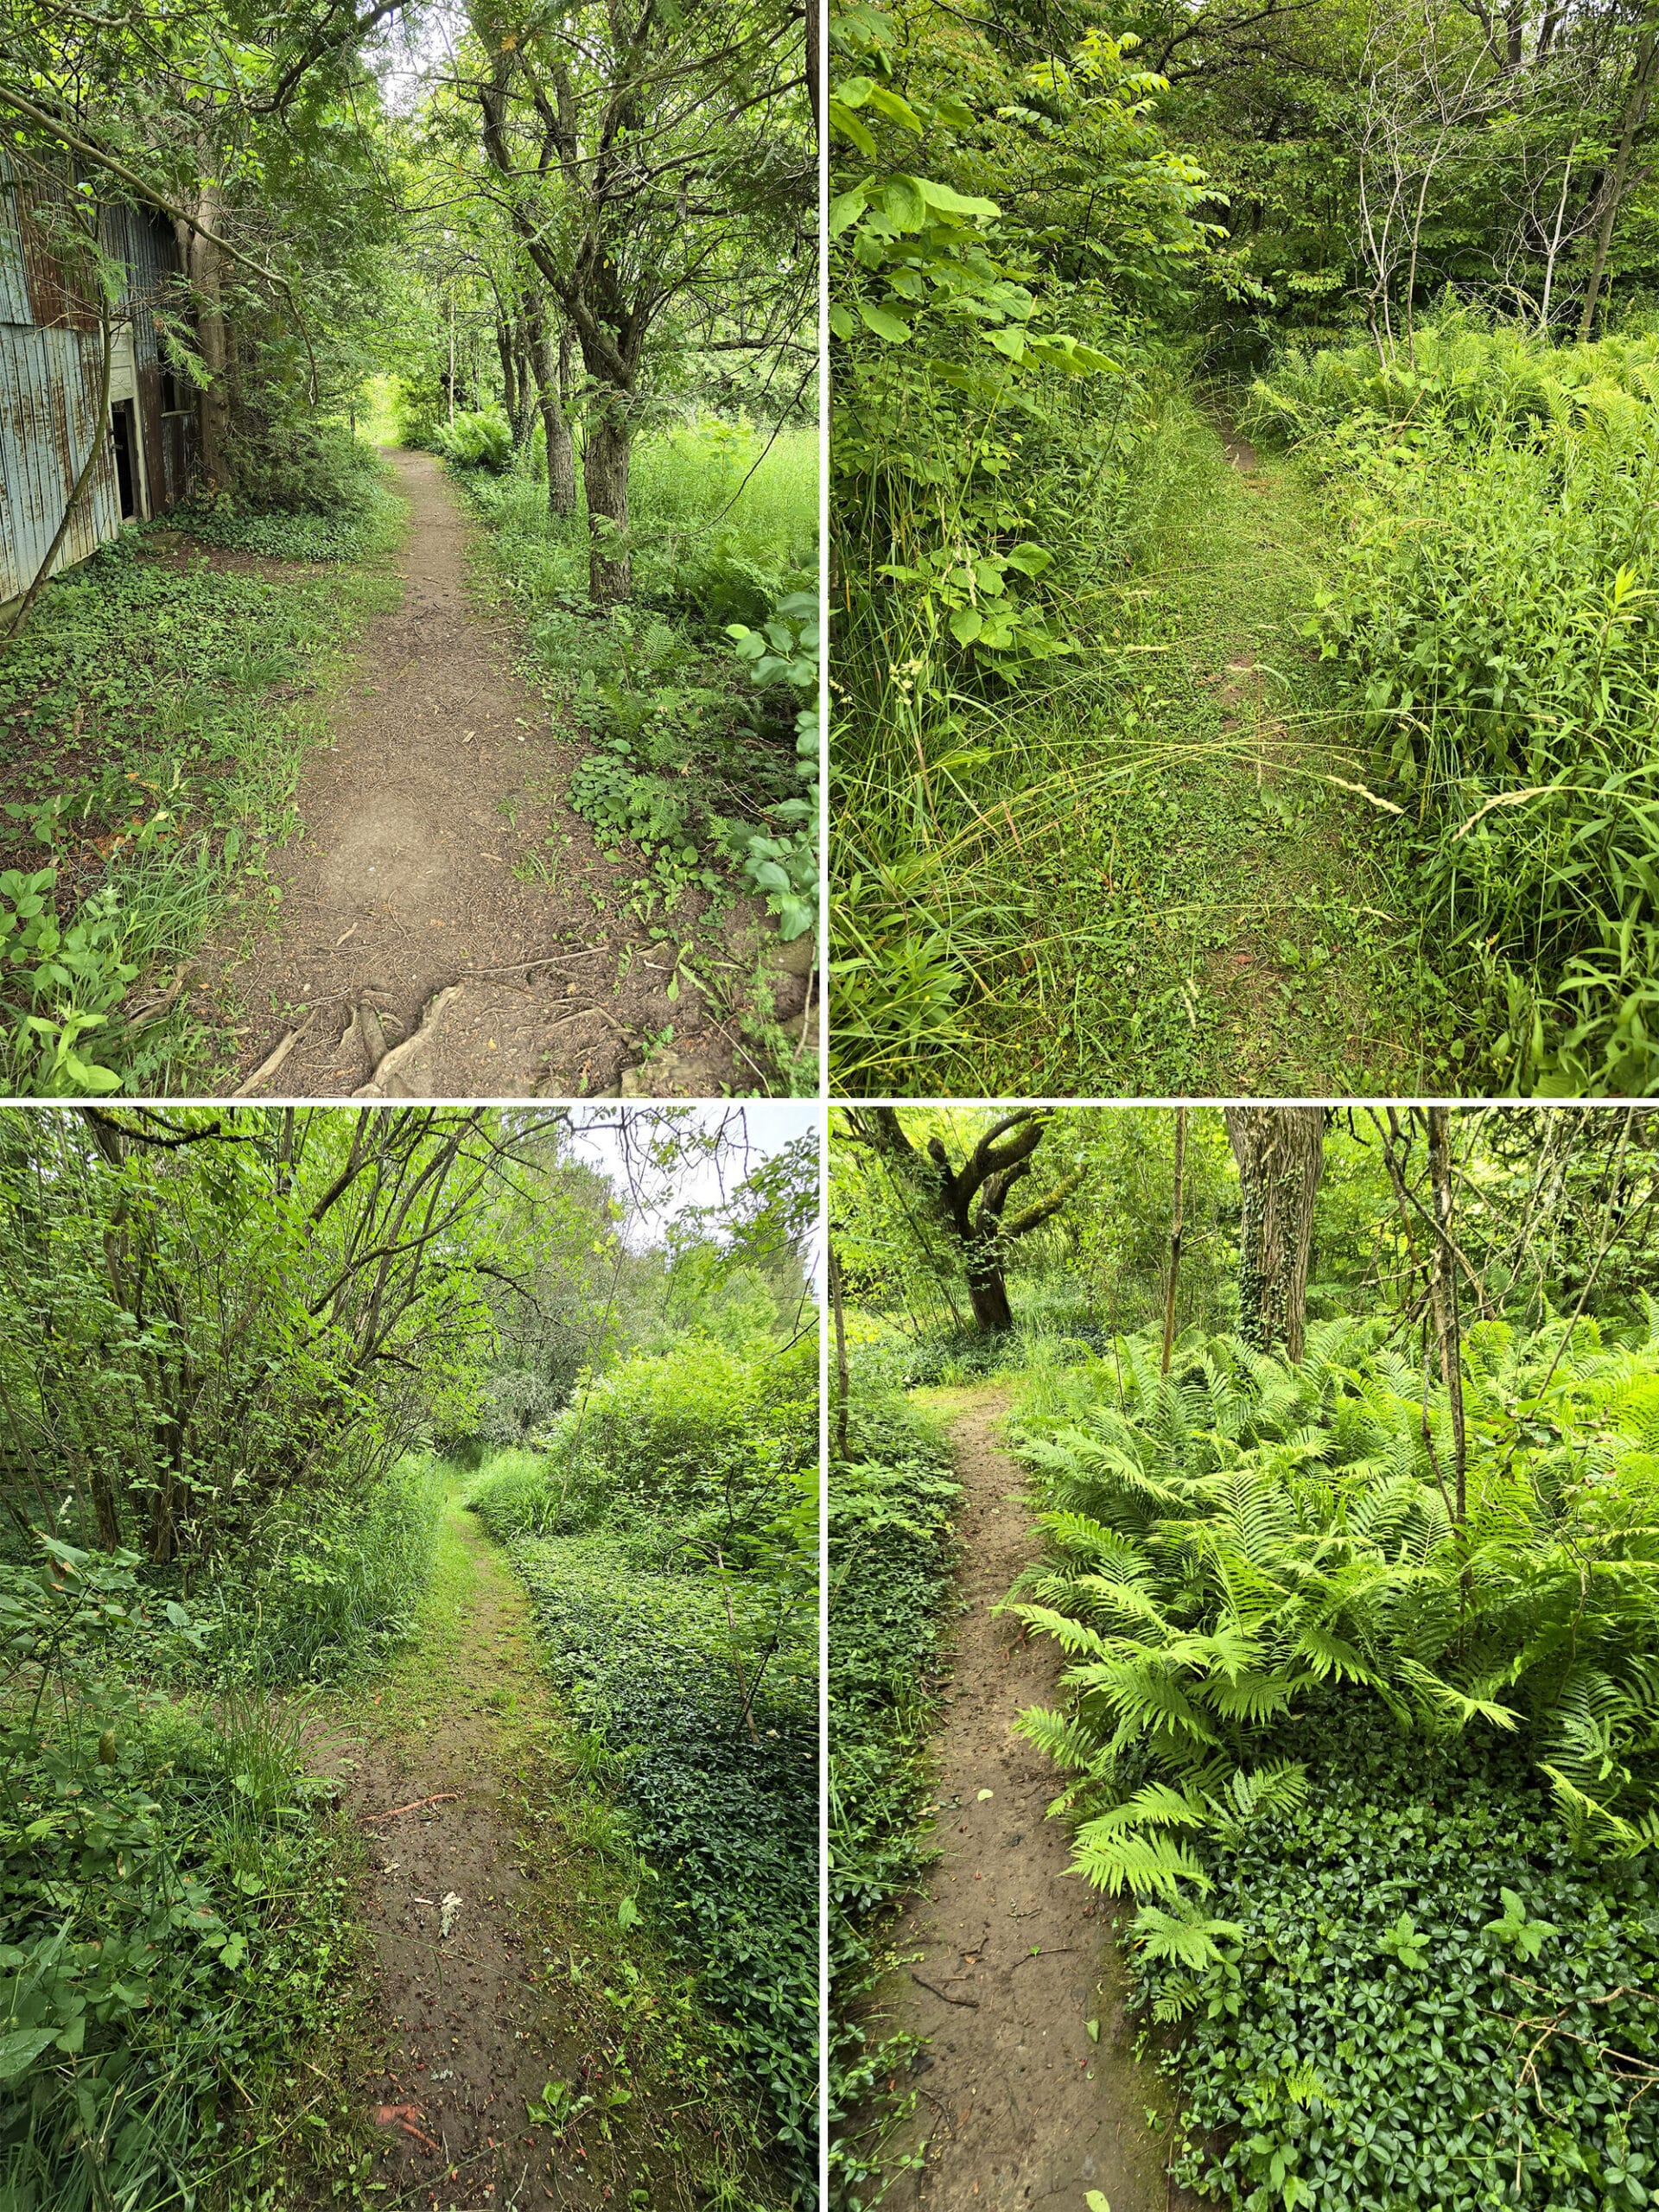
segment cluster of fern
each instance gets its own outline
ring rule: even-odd
[[[1482,1322],[1464,1340],[1465,1503],[1459,1513],[1455,1434],[1444,1382],[1391,1342],[1384,1319],[1313,1325],[1303,1363],[1293,1367],[1224,1338],[1187,1346],[1162,1376],[1154,1345],[1128,1339],[1068,1379],[1068,1419],[1026,1429],[1021,1452],[1041,1474],[1050,1561],[1009,1603],[1028,1630],[1055,1638],[1067,1655],[1065,1710],[1030,1710],[1020,1726],[1071,1777],[1055,1808],[1077,1820],[1076,1867],[1096,1887],[1141,1900],[1134,1929],[1146,1955],[1185,1971],[1166,1985],[1166,2013],[1177,2017],[1234,1930],[1207,1915],[1205,1842],[1231,1845],[1262,1815],[1301,1803],[1308,1777],[1294,1751],[1296,1726],[1356,1695],[1384,1707],[1400,1730],[1433,1739],[1493,1731],[1516,1745],[1548,1789],[1570,1848],[1586,1856],[1633,1855],[1659,1842],[1659,1307],[1628,1340],[1590,1320],[1553,1321],[1532,1334]]]

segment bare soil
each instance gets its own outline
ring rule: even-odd
[[[469,526],[432,456],[400,451],[389,458],[412,524],[394,565],[405,587],[400,605],[372,618],[332,711],[334,741],[308,759],[296,800],[303,828],[270,862],[276,922],[232,924],[194,963],[198,978],[228,1004],[238,1060],[226,1089],[247,1083],[287,1037],[302,1033],[285,1058],[251,1088],[257,1096],[486,1096],[749,1094],[772,1087],[729,1015],[685,984],[671,1001],[676,959],[626,909],[635,868],[609,861],[563,797],[584,747],[578,733],[552,726],[545,701],[517,674],[508,624],[468,598]],[[740,914],[729,932],[734,993],[757,933],[753,913]],[[781,974],[774,989],[779,1019],[798,1014],[807,995],[804,978]],[[418,1038],[376,1089],[365,1090],[383,1055]]]
[[[1060,1659],[1052,1644],[1028,1644],[1012,1622],[992,1614],[1037,1548],[1020,1469],[994,1440],[1005,1398],[982,1391],[955,1394],[954,1459],[962,1485],[960,1598],[963,1610],[938,1743],[938,1862],[927,1890],[907,1906],[895,1934],[896,1955],[912,1962],[882,1992],[890,2021],[927,2041],[917,2066],[921,2100],[906,2149],[924,2148],[924,2163],[892,2195],[931,2212],[1082,2212],[1086,2192],[1101,2190],[1114,2212],[1161,2212],[1199,2203],[1166,2183],[1164,2145],[1147,2125],[1147,2110],[1167,2102],[1159,2076],[1135,2059],[1109,1909],[1069,1872],[1070,1842],[1064,1823],[1044,1817],[1058,1786],[1053,1769],[1013,1731],[1022,1708],[1054,1701]]]
[[[543,1837],[529,1847],[523,1830],[525,1752],[551,1711],[551,1693],[534,1663],[535,1630],[527,1599],[467,1515],[455,1515],[455,1529],[476,1569],[452,1654],[419,1697],[421,1734],[408,1733],[409,1691],[396,1694],[401,1722],[390,1732],[376,1722],[377,1696],[317,1750],[316,1770],[340,1777],[345,1802],[369,1839],[371,1872],[359,1906],[378,1955],[379,2069],[358,2087],[385,2146],[376,2178],[389,2186],[383,2204],[464,2212],[524,2212],[550,2202],[582,2211],[649,2203],[658,2210],[684,2199],[669,2138],[643,2097],[607,2115],[607,2099],[620,2081],[559,1980],[563,1962]],[[562,2132],[529,2123],[525,2111],[555,2080],[594,2105]]]

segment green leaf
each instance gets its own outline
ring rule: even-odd
[[[870,181],[867,179],[839,195],[831,201],[828,213],[829,235],[832,238],[838,236],[859,218],[868,204],[868,186]]]
[[[984,615],[976,607],[965,607],[952,610],[948,619],[949,627],[958,643],[966,645],[971,644],[984,629]]]
[[[1001,212],[998,204],[988,199],[965,196],[936,180],[923,179],[917,181],[929,207],[936,213],[971,218],[998,219]]]
[[[10,2082],[21,2077],[41,2053],[57,2040],[60,2031],[54,2025],[16,2031],[0,2038],[0,2084]]]
[[[878,156],[875,141],[868,130],[840,99],[832,97],[828,105],[828,114],[831,130],[847,139],[868,158],[874,160]]]
[[[898,173],[887,180],[880,188],[880,203],[882,212],[900,232],[913,232],[925,229],[929,216],[924,186],[915,177]]]
[[[902,343],[911,337],[911,327],[886,307],[859,302],[857,312],[867,327],[876,335],[891,343]]]

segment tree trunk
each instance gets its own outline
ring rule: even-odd
[[[539,383],[536,374],[528,315],[520,317],[513,325],[513,346],[517,382],[518,406],[512,420],[514,456],[527,454],[541,402]]]
[[[969,1253],[967,1266],[967,1285],[976,1324],[982,1333],[1003,1333],[1012,1331],[1014,1324],[1002,1267],[992,1246],[988,1244]]]
[[[1259,1352],[1280,1352],[1294,1363],[1302,1357],[1307,1276],[1312,1249],[1314,1200],[1322,1173],[1325,1109],[1317,1107],[1229,1107],[1224,1109],[1229,1135],[1239,1171],[1243,1211],[1240,1251],[1240,1335]]]
[[[527,314],[531,355],[545,437],[550,513],[563,518],[574,512],[576,502],[573,445],[563,400],[569,380],[569,340],[567,333],[560,333],[556,365],[543,306],[537,302]]]
[[[1460,1527],[1466,1518],[1466,1437],[1462,1386],[1457,1267],[1450,1237],[1453,1193],[1451,1173],[1449,1109],[1444,1106],[1427,1107],[1428,1161],[1435,1235],[1431,1258],[1430,1292],[1453,1433],[1455,1520]]]
[[[815,138],[822,135],[822,93],[820,61],[821,20],[820,0],[804,0],[804,73]]]
[[[1655,28],[1649,27],[1641,33],[1630,89],[1627,96],[1612,175],[1597,231],[1595,253],[1580,321],[1579,340],[1581,344],[1589,341],[1594,309],[1603,279],[1618,213],[1624,199],[1634,141],[1646,111],[1656,60],[1659,56]]]
[[[827,1268],[835,1329],[836,1352],[837,1392],[835,1432],[836,1457],[844,1462],[848,1453],[848,1428],[849,1390],[842,1282],[838,1257],[832,1241],[827,1244]]]
[[[631,562],[627,549],[629,468],[631,442],[625,394],[603,394],[589,428],[584,455],[584,475],[591,535],[590,593],[601,606],[627,601],[632,595]]]
[[[499,311],[495,319],[495,334],[503,385],[503,410],[510,424],[517,424],[519,405],[516,360],[508,325],[503,315]]]
[[[1175,1110],[1173,1212],[1166,1298],[1160,1374],[1168,1375],[1174,1338],[1177,1285],[1182,1247],[1185,1160],[1187,1109],[1181,1106]]]
[[[189,274],[195,301],[199,348],[207,380],[198,398],[203,476],[210,492],[227,491],[232,486],[229,458],[230,401],[227,376],[228,353],[226,321],[221,302],[220,256],[219,247],[196,230],[190,233]],[[212,182],[204,182],[197,198],[196,220],[216,232],[220,213],[219,192]]]

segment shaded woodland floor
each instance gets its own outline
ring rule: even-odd
[[[333,741],[308,757],[297,795],[301,834],[270,857],[275,922],[245,915],[223,929],[195,964],[213,982],[238,1050],[225,1086],[259,1096],[700,1096],[774,1088],[744,1044],[734,1019],[695,988],[676,989],[676,956],[628,911],[629,862],[609,860],[562,796],[584,747],[576,733],[550,725],[546,702],[517,672],[509,626],[468,592],[469,525],[435,459],[401,451],[390,462],[411,525],[395,558],[401,601],[369,620],[332,710]],[[741,907],[726,931],[733,1007],[756,957],[774,950],[753,912]],[[779,1019],[800,1011],[806,983],[785,971],[773,986]]]
[[[899,1918],[892,1943],[901,1965],[889,1978],[877,2005],[886,2031],[903,2027],[925,2043],[910,2076],[919,2091],[916,2113],[889,2145],[887,2159],[921,2153],[891,2196],[931,2212],[1022,2212],[1042,2205],[1078,2212],[1086,2191],[1102,2191],[1114,2212],[1160,2212],[1198,2202],[1167,2187],[1165,2145],[1147,2119],[1167,2107],[1164,2084],[1132,2051],[1137,2028],[1123,2011],[1124,1978],[1111,1938],[1110,1909],[1067,1872],[1071,1846],[1063,1823],[1044,1818],[1057,1783],[1047,1761],[1013,1732],[1020,1710],[1052,1699],[1061,1659],[1052,1644],[1033,1645],[993,1611],[1037,1549],[1020,1470],[995,1441],[1006,1395],[987,1389],[929,1394],[929,1408],[948,1419],[963,1497],[957,1522],[961,1615],[937,1745],[938,1864]]]

